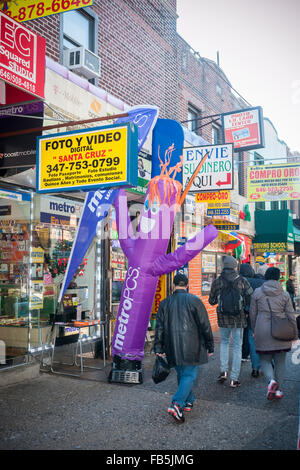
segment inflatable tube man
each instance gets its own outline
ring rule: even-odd
[[[112,342],[112,350],[113,362],[108,381],[115,382],[128,382],[138,383],[142,382],[141,363],[144,356],[144,347],[151,311],[159,276],[172,272],[186,264],[218,236],[218,230],[212,225],[208,225],[196,235],[173,253],[166,254],[176,212],[180,209],[182,186],[180,182],[175,180],[176,174],[181,171],[182,161],[168,170],[174,146],[170,146],[165,155],[165,162],[160,161],[161,175],[153,177],[149,183],[138,227],[134,237],[132,233],[132,229],[128,213],[126,195],[124,190],[120,190],[115,202],[116,218],[120,244],[122,249],[128,260],[128,269],[122,291],[120,304]],[[128,380],[124,379],[125,370],[127,374]]]

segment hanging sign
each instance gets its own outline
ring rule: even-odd
[[[183,187],[185,188],[189,182],[190,179],[204,155],[208,152],[209,154],[193,183],[190,190],[191,192],[208,191],[216,191],[233,189],[233,144],[226,144],[224,145],[210,145],[198,147],[187,147],[183,149]]]
[[[72,10],[89,6],[93,5],[93,0],[32,0],[25,2],[14,2],[9,0],[5,3],[7,3],[8,10],[5,11],[5,13],[17,21],[22,22],[26,21]]]
[[[226,215],[230,215],[230,191],[219,191],[217,192],[206,192],[196,193],[195,198],[196,203],[207,203],[207,215],[210,216],[217,215],[221,216]]]
[[[44,98],[45,66],[45,39],[39,36],[5,14],[0,11],[0,79],[37,97]]]
[[[116,125],[38,137],[37,142],[37,193],[83,190],[102,189],[119,186],[137,186],[137,174],[138,137],[137,127],[132,123]]]
[[[254,107],[222,114],[223,142],[228,143],[233,143],[234,150],[239,151],[243,151],[256,149],[264,147],[263,118],[262,107]]]
[[[229,231],[238,230],[239,230],[239,225],[237,224],[232,223],[231,221],[220,219],[216,219],[212,221],[213,225],[219,230]]]
[[[275,201],[286,200],[300,200],[300,163],[284,164],[286,163],[278,165],[271,164],[269,165],[248,167],[248,186],[247,197],[249,202]]]

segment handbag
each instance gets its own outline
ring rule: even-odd
[[[285,341],[290,341],[294,339],[295,339],[295,332],[293,324],[286,315],[284,318],[274,315],[272,311],[270,303],[268,298],[266,298],[270,310],[271,316],[271,334],[273,338],[278,340]]]
[[[155,362],[153,368],[152,374],[152,378],[155,384],[157,384],[165,380],[169,374],[170,372],[170,367],[166,360],[162,357],[158,356],[156,356]]]

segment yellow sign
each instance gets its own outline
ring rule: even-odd
[[[0,10],[2,9],[6,14],[18,22],[22,22],[26,21],[72,10],[93,5],[93,0],[30,0],[24,1],[0,0]],[[7,3],[8,10],[4,10]]]
[[[248,188],[247,195],[248,201],[253,202],[275,201],[286,200],[299,200],[300,196],[300,164],[298,163],[288,164],[285,163],[276,165],[272,164],[263,166],[254,166],[248,167]]]
[[[31,286],[29,304],[29,308],[32,309],[42,309],[43,307],[43,280],[31,280]]]
[[[162,275],[164,276],[160,276],[157,286],[156,292],[154,298],[154,300],[151,313],[151,320],[155,320],[156,319],[156,315],[161,301],[166,297],[166,275]]]
[[[224,190],[225,191],[220,190],[222,191],[212,192],[206,192],[196,193],[195,198],[195,202],[198,203],[207,203],[209,209],[217,208],[226,207],[230,208],[230,191]]]
[[[32,248],[32,263],[40,263],[40,264],[44,263],[44,250],[41,248]]]
[[[48,136],[38,137],[37,150],[37,192],[56,192],[80,189],[103,189],[116,186],[137,186],[137,127],[131,123],[122,125],[69,132]]]

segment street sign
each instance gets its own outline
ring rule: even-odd
[[[81,190],[106,189],[121,186],[136,186],[138,181],[137,168],[138,135],[137,127],[132,123],[115,125],[69,132],[38,137],[37,142],[37,192],[42,193]]]
[[[210,145],[198,147],[187,147],[183,149],[183,189],[187,186],[191,177],[202,158],[208,153],[209,154],[193,183],[190,190],[191,192],[229,190],[233,188],[233,144],[225,144],[223,145]]]

